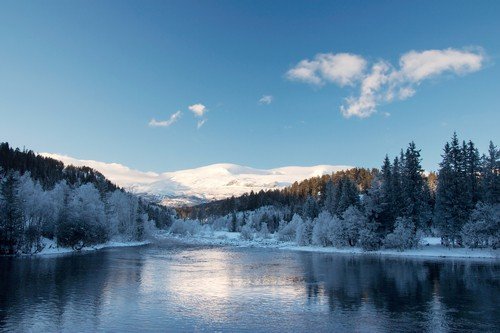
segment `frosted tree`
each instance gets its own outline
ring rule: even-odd
[[[299,225],[303,224],[303,219],[298,214],[294,214],[290,222],[286,223],[287,222],[283,221],[280,223],[280,227],[278,231],[278,239],[282,241],[294,241],[296,238],[296,231]]]
[[[463,241],[465,245],[471,248],[476,248],[491,247],[495,249],[500,246],[500,204],[488,204],[478,203],[472,212],[469,220],[463,227],[461,232]]]
[[[201,230],[201,226],[198,220],[192,220],[188,219],[184,220],[180,219],[175,219],[169,230],[171,233],[186,236],[190,236],[198,234]]]
[[[327,237],[329,241],[333,246],[338,247],[343,247],[348,245],[347,240],[346,230],[345,228],[344,221],[334,215],[328,224],[327,229]]]
[[[107,216],[108,218],[108,228],[110,237],[116,237],[127,240],[137,239],[137,232],[136,223],[138,216],[138,201],[136,197],[119,190],[115,190],[108,198]]]
[[[401,218],[396,219],[394,231],[387,235],[384,241],[384,247],[397,249],[401,251],[415,247],[419,245],[419,240],[418,233],[415,233],[415,228],[412,220],[408,218],[403,218],[399,217]]]
[[[328,211],[322,211],[318,216],[313,222],[312,239],[312,244],[319,246],[328,246],[333,245],[329,237],[329,229],[332,219],[332,217]]]
[[[378,229],[378,225],[375,221],[370,221],[362,226],[359,232],[359,244],[363,250],[367,251],[371,251],[379,249],[381,245],[381,241],[380,234],[377,229]]]
[[[246,240],[253,240],[255,231],[249,224],[245,224],[241,229],[240,235],[241,239]]]
[[[48,197],[51,203],[52,209],[52,219],[42,227],[42,232],[45,237],[52,238],[57,238],[59,231],[63,231],[64,225],[68,224],[69,216],[69,209],[68,207],[69,201],[72,195],[72,190],[67,183],[65,179],[56,184],[52,190],[48,193]]]
[[[354,206],[351,206],[343,213],[342,218],[344,226],[347,243],[351,246],[355,246],[357,244],[359,237],[359,233],[361,229],[366,223],[366,218],[360,210]]]
[[[19,180],[19,195],[21,204],[21,208],[23,212],[23,225],[24,231],[23,252],[30,253],[34,253],[41,250],[40,238],[42,233],[42,225],[47,222],[50,217],[50,213],[51,208],[48,201],[46,199],[46,194],[39,183],[33,181],[29,172],[26,172]]]
[[[273,221],[271,217],[266,210],[264,212],[261,217],[259,223],[259,230],[261,233],[265,233],[263,230],[265,224],[265,229],[267,230],[267,234],[269,234],[269,226],[272,222]],[[269,207],[265,207],[269,209],[271,208]]]
[[[68,204],[69,218],[62,221],[58,228],[58,243],[64,246],[70,246],[76,249],[80,249],[84,246],[98,243],[102,243],[106,241],[108,236],[108,231],[105,224],[106,223],[104,205],[101,200],[99,192],[92,183],[88,183],[76,188],[73,192]]]
[[[305,246],[311,244],[312,236],[312,228],[313,230],[312,220],[311,220],[307,218],[300,223],[298,223],[296,230],[296,235],[295,239],[296,243],[300,246]]]
[[[261,223],[261,228],[259,232],[260,237],[264,238],[268,238],[270,237],[270,233],[268,228],[268,224],[266,222],[262,222],[264,223]]]

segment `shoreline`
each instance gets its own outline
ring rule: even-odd
[[[76,250],[72,248],[64,247],[58,247],[55,241],[48,239],[44,238],[41,242],[45,245],[43,249],[39,252],[31,254],[21,254],[17,256],[22,257],[42,257],[62,255],[68,254],[83,253],[88,253],[99,250],[104,249],[114,248],[129,247],[134,247],[147,245],[152,243],[152,240],[136,241],[125,242],[119,241],[109,241],[105,243],[84,247],[80,250]]]
[[[315,246],[311,245],[307,246],[300,246],[293,242],[285,242],[279,241],[272,235],[268,238],[256,238],[252,240],[244,240],[240,238],[240,233],[236,232],[215,231],[213,234],[205,235],[186,236],[176,235],[167,232],[158,234],[154,238],[159,241],[167,239],[175,240],[186,244],[242,247],[253,248],[270,248],[283,250],[322,253],[329,253],[367,255],[407,258],[452,259],[461,259],[478,260],[482,259],[495,260],[500,260],[500,249],[480,249],[458,248],[448,248],[436,243],[437,238],[426,238],[428,245],[423,245],[419,248],[400,251],[393,249],[382,249],[374,251],[365,251],[359,247],[347,248],[342,248]]]

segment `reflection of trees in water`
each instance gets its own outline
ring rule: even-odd
[[[449,313],[450,320],[465,325],[474,330],[492,331],[493,327],[500,328],[500,308],[498,304],[500,297],[500,270],[498,264],[496,265],[486,263],[462,262],[454,262],[446,265],[442,265],[441,272],[441,281],[439,293],[441,297],[441,301],[446,307],[454,310]],[[457,297],[463,300],[459,304]],[[470,323],[476,323],[476,325],[470,325]]]
[[[15,331],[30,330],[35,327],[39,330],[49,331],[60,330],[67,325],[66,329],[71,329],[73,320],[83,323],[90,331],[99,328],[99,319],[109,282],[114,283],[118,280],[127,280],[131,282],[140,278],[141,269],[114,269],[110,275],[109,253],[103,251],[97,253],[81,255],[70,255],[54,258],[1,258],[0,283],[0,328],[9,327]],[[51,317],[51,322],[47,321],[47,317]],[[24,325],[19,327],[11,325]]]
[[[425,330],[438,323],[443,329],[454,328],[476,329],[482,327],[489,329],[500,326],[500,312],[495,304],[500,295],[499,265],[492,262],[440,261],[394,258],[385,258],[370,256],[361,257],[357,256],[303,253],[301,257],[306,276],[306,293],[310,303],[319,302],[326,297],[331,311],[360,311],[364,305],[370,304],[378,311],[390,314],[392,318],[411,318],[415,330]]]

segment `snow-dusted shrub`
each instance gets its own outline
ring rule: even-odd
[[[404,218],[398,217],[395,222],[395,227],[393,232],[388,234],[385,239],[383,243],[385,248],[390,248],[397,249],[400,251],[416,247],[419,243],[419,238],[421,233],[415,233],[415,228],[414,224],[409,218]]]
[[[349,206],[342,216],[344,227],[345,235],[350,246],[354,246],[357,244],[360,234],[359,235],[360,230],[366,223],[366,218],[362,212],[357,208],[353,206]]]
[[[299,224],[302,224],[303,222],[302,218],[298,214],[294,214],[291,221],[287,223],[284,221],[280,221],[280,226],[278,232],[278,239],[281,241],[292,241],[296,239],[296,230]]]
[[[332,216],[326,211],[324,211],[319,214],[317,218],[315,218],[313,223],[312,238],[312,244],[319,246],[326,246],[333,245],[329,237],[329,232]]]
[[[203,224],[200,231],[200,234],[203,234],[205,236],[213,236],[214,232],[212,226],[209,224]]]
[[[199,233],[201,229],[201,226],[197,220],[175,220],[171,227],[170,228],[170,232],[173,234],[184,235],[182,236],[191,235],[195,235]]]
[[[303,246],[310,245],[312,240],[312,231],[313,227],[312,222],[308,217],[307,219],[302,221],[302,222],[297,225],[295,242],[300,246]]]
[[[369,222],[364,225],[359,232],[359,244],[363,250],[367,251],[371,251],[379,249],[381,244],[381,240],[379,235],[376,231],[378,225],[374,222]]]
[[[254,236],[254,230],[250,225],[246,224],[241,229],[240,237],[245,240],[253,240]]]
[[[261,228],[259,232],[259,236],[263,238],[269,238],[270,236],[270,234],[267,223],[261,223]]]
[[[472,212],[469,220],[463,227],[461,233],[463,243],[470,248],[478,248],[491,247],[495,249],[500,246],[500,204],[488,204],[478,203]]]
[[[223,230],[227,230],[227,228],[228,222],[226,217],[218,217],[213,220],[211,224],[213,229],[218,231]]]
[[[145,237],[149,237],[154,236],[158,229],[157,229],[155,221],[153,220],[146,219],[146,220],[144,224],[144,235]],[[146,215],[147,217],[147,214]]]

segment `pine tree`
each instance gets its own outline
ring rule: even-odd
[[[403,196],[401,176],[401,160],[395,157],[393,164],[392,170],[391,189],[391,197],[390,204],[392,211],[392,216],[396,218],[402,216],[403,204]]]
[[[480,183],[479,178],[481,171],[481,162],[479,152],[472,141],[469,140],[465,149],[466,168],[467,186],[467,192],[470,193],[470,209],[472,210],[475,205],[481,200]]]
[[[338,216],[342,214],[351,206],[359,207],[360,204],[359,193],[358,189],[355,183],[350,179],[345,176],[342,180],[342,186],[337,211]]]
[[[460,234],[462,227],[467,221],[469,217],[471,197],[467,191],[467,178],[465,170],[465,158],[464,151],[460,146],[456,133],[454,133],[451,143],[446,143],[443,156],[443,160],[440,164],[440,168],[438,176],[438,183],[436,195],[436,203],[434,219],[436,224],[440,230],[443,243],[449,246],[461,245],[461,236]]]
[[[483,156],[483,176],[482,187],[484,196],[483,197],[484,202],[493,204],[494,203],[500,203],[500,150],[490,140],[488,155]]]
[[[137,210],[136,222],[135,227],[136,227],[135,238],[137,240],[143,240],[145,235],[145,219],[141,205],[141,203],[139,200],[139,204]]]
[[[0,187],[0,254],[14,254],[19,250],[22,245],[21,241],[23,232],[23,216],[19,194],[19,173],[10,171],[6,175],[2,180]]]
[[[428,184],[424,181],[423,172],[421,165],[420,150],[417,150],[414,142],[411,142],[406,151],[404,157],[404,164],[402,172],[402,184],[403,202],[402,217],[407,217],[412,220],[416,228],[424,228],[427,222],[430,218],[430,213],[425,194],[425,188]]]
[[[231,215],[231,219],[230,230],[228,231],[232,232],[236,232],[237,228],[237,218],[236,213],[234,210]]]
[[[317,203],[315,199],[310,195],[309,195],[306,200],[304,204],[303,210],[303,214],[304,218],[308,218],[312,220],[313,219],[317,217],[319,213],[319,208]]]
[[[335,195],[336,189],[333,181],[331,180],[330,180],[325,184],[324,195],[325,198],[323,204],[323,209],[329,212],[332,216],[335,214],[336,210],[336,200]]]
[[[388,156],[386,154],[381,170],[381,172],[380,211],[376,220],[381,226],[381,230],[384,234],[389,232],[392,230],[395,218],[393,214],[393,210],[391,206],[393,197],[393,182],[392,167]]]

